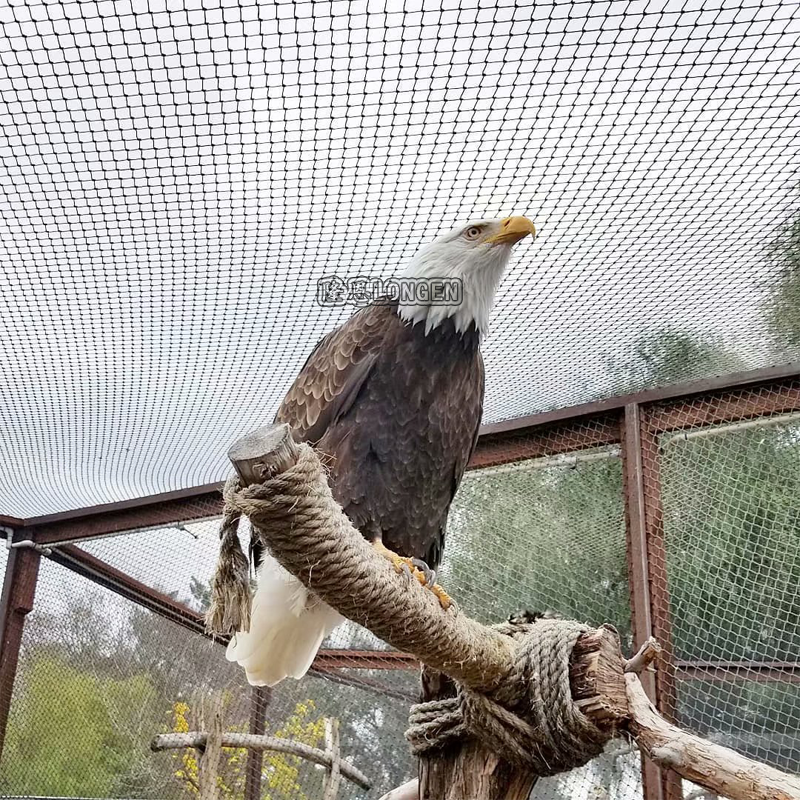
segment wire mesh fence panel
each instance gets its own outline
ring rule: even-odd
[[[457,593],[467,613],[491,623],[522,611],[549,612],[597,624],[613,620],[629,645],[630,619],[620,458],[617,446],[613,446],[519,461],[467,472],[450,513],[445,561],[441,579]]]
[[[0,7],[0,379],[3,387],[0,504],[6,513],[27,517],[217,481],[225,475],[224,447],[238,435],[268,420],[317,339],[354,310],[319,303],[320,277],[392,276],[423,241],[469,220],[528,212],[540,229],[539,240],[518,255],[500,289],[491,337],[486,341],[487,387],[485,418],[490,422],[670,382],[798,359],[796,195],[800,49],[794,0],[603,3],[457,0],[442,2],[212,0],[79,2],[25,0]]]
[[[627,649],[631,644],[629,587],[627,573],[625,526],[619,446],[592,447],[593,443],[619,435],[619,426],[600,420],[530,436],[521,436],[491,452],[495,459],[515,457],[515,462],[472,470],[464,478],[450,514],[445,558],[440,580],[468,615],[490,624],[524,612],[552,614],[582,620],[595,625],[611,621],[617,628]],[[641,797],[641,769],[638,751],[615,741],[600,758],[581,769],[539,782],[531,795],[538,800],[605,797],[623,800]]]
[[[217,482],[230,471],[224,451],[239,435],[268,421],[314,344],[356,307],[330,304],[319,292],[322,277],[393,276],[420,244],[463,221],[527,212],[540,228],[537,242],[516,255],[499,291],[492,333],[483,346],[488,377],[483,420],[490,423],[670,383],[800,360],[800,217],[797,210],[800,29],[794,0],[602,3],[459,0],[341,0],[16,1],[0,8],[0,513],[25,518]],[[208,725],[219,706],[228,731],[249,729],[253,704],[241,671],[200,632],[216,550],[218,498],[207,494],[117,516],[117,536],[55,547],[42,565],[35,609],[28,616],[0,774],[0,791],[8,794],[180,798],[198,794],[197,751],[149,752],[152,734]],[[658,683],[664,710],[704,734],[790,770],[800,761],[798,420],[799,384],[649,408],[642,455],[654,625],[672,663]],[[597,418],[536,434],[483,439],[452,510],[441,580],[466,612],[490,623],[522,611],[556,613],[594,623],[612,621],[631,645],[618,418]],[[325,718],[341,721],[341,753],[372,780],[370,794],[346,781],[339,796],[371,799],[415,772],[401,735],[417,688],[414,665],[357,626],[344,624],[331,635],[307,679],[283,683],[267,697],[266,732],[322,747]],[[618,746],[582,770],[538,784],[536,798],[637,798],[641,792],[638,754]],[[289,756],[266,754],[258,774],[262,800],[321,800],[326,770]],[[228,749],[220,760],[219,791],[229,800],[245,792],[248,758]],[[61,525],[80,539],[93,527],[88,517]],[[735,409],[740,422],[719,428]]]
[[[36,608],[28,617],[0,775],[2,794],[77,797],[191,798],[198,794],[200,753],[188,748],[152,753],[149,744],[157,734],[208,730],[216,707],[221,709],[225,733],[248,733],[251,713],[251,690],[238,666],[225,661],[224,647],[45,561],[41,575]],[[318,671],[300,682],[287,681],[269,692],[265,712],[265,734],[325,750],[325,717],[339,719],[341,755],[369,776],[377,792],[408,778],[412,760],[404,747],[399,747],[417,672],[392,673],[396,697],[381,690],[384,671],[338,670],[336,683]],[[258,797],[271,800],[321,799],[325,770],[296,756],[269,752],[264,754]],[[223,749],[218,776],[219,797],[243,797],[247,771],[247,754],[241,749]],[[364,790],[345,782],[338,797],[365,798]]]
[[[212,655],[218,647],[46,561],[42,564],[35,609],[28,615],[0,773],[3,793],[27,795],[94,797],[181,797],[180,788],[172,778],[179,763],[155,758],[148,748],[152,737],[170,729],[181,704],[190,702],[194,692],[230,691],[241,695],[241,675]],[[245,705],[234,712],[246,715]]]
[[[219,516],[200,520],[174,523],[168,527],[161,527],[129,532],[124,535],[80,542],[80,549],[102,560],[115,568],[152,588],[173,596],[200,612],[208,601],[208,580],[214,569],[219,547]]]
[[[759,759],[794,772],[800,760],[800,602],[796,588],[800,569],[799,507],[800,487],[800,412],[786,412],[792,405],[799,410],[797,383],[737,393],[718,399],[701,400],[681,408],[669,406],[653,411],[652,424],[677,428],[683,416],[684,426],[659,436],[666,573],[653,576],[661,591],[668,591],[673,679],[666,699],[683,725]],[[735,406],[744,418],[736,423],[707,425]]]

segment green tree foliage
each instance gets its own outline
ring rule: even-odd
[[[322,793],[322,773],[304,759],[292,755],[267,751],[263,755],[261,800],[310,800]],[[319,747],[324,743],[325,720],[317,714],[314,700],[298,701],[293,712],[281,726],[273,730],[268,726],[265,732],[278,738],[302,743],[312,747]],[[244,796],[247,766],[247,752],[242,749],[223,749],[218,768],[217,791],[220,800],[235,800]],[[196,751],[189,748],[171,752],[175,768],[173,775],[184,797],[191,799],[199,795],[200,760]],[[204,729],[203,714],[195,715],[190,705],[184,702],[175,702],[172,709],[172,731],[178,733]],[[247,725],[225,725],[226,732],[247,732]],[[223,702],[222,714],[224,721],[225,711]],[[231,701],[228,695],[224,700]]]
[[[174,752],[152,753],[148,747],[153,735],[175,729],[176,709],[194,708],[204,698],[220,694],[225,697],[225,725],[227,730],[248,730],[250,690],[239,667],[225,661],[223,648],[152,613],[95,589],[67,595],[55,608],[36,610],[28,619],[5,752],[0,769],[0,793],[9,794],[98,797],[186,798],[188,787],[177,780]],[[369,691],[309,676],[301,683],[286,681],[274,690],[265,716],[269,733],[318,743],[321,716],[339,718],[342,750],[384,790],[407,780],[413,772],[412,760],[402,740],[409,702],[384,696],[379,687],[384,683],[413,695],[417,683],[416,674],[357,670],[352,676],[374,682]],[[317,766],[289,757],[265,756],[262,800],[276,800],[319,797],[323,774]],[[231,800],[243,797],[245,752],[224,751],[232,776],[225,792]],[[189,587],[198,606],[207,592],[198,580]],[[347,787],[353,800],[367,796],[355,787]]]
[[[4,758],[4,791],[15,794],[106,796],[135,792],[142,787],[131,780],[131,734],[137,730],[137,719],[143,708],[150,708],[155,714],[156,693],[145,675],[122,679],[96,676],[76,668],[57,656],[43,654],[34,661],[25,677],[23,692],[10,727]]]
[[[545,465],[535,461],[508,468],[488,469],[466,474],[450,517],[448,547],[443,579],[470,613],[487,622],[494,622],[520,610],[551,611],[597,623],[614,619],[624,634],[629,628],[624,519],[620,462],[613,451],[594,451]]]
[[[668,327],[642,332],[622,353],[608,359],[607,366],[612,378],[615,395],[627,394],[649,388],[677,383],[713,375],[735,372],[746,368],[746,364],[736,352],[725,347],[721,340],[711,337],[702,337],[694,332]]]

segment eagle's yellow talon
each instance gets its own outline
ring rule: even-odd
[[[453,605],[453,600],[439,584],[434,584],[433,586],[429,587],[434,594],[439,600],[440,604],[445,611]]]
[[[443,609],[446,610],[454,606],[454,602],[443,588],[437,583],[430,584],[424,571],[418,568],[414,562],[414,559],[400,556],[385,546],[380,540],[372,541],[373,548],[382,556],[390,561],[397,573],[401,573],[407,569],[414,578],[422,585],[430,589],[438,599]]]

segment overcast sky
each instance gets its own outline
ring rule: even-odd
[[[269,419],[314,342],[350,312],[316,306],[315,283],[321,275],[393,274],[422,241],[469,219],[526,213],[540,228],[536,242],[521,245],[500,290],[486,352],[488,422],[605,396],[615,388],[608,364],[644,332],[670,327],[719,338],[752,367],[800,356],[777,351],[764,332],[764,299],[775,277],[764,248],[796,204],[799,119],[800,14],[795,2],[676,2],[504,3],[479,10],[477,0],[390,3],[136,2],[27,3],[2,6],[0,50],[0,439],[0,512],[28,516],[215,481],[226,476],[225,449],[236,436]]]

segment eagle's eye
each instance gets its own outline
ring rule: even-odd
[[[464,232],[464,236],[467,240],[472,241],[478,239],[482,232],[482,229],[478,226],[471,226]]]

